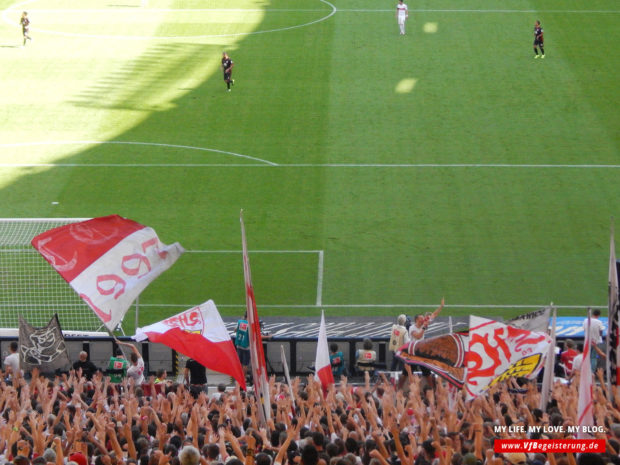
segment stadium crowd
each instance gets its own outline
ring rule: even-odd
[[[296,465],[561,465],[619,463],[620,441],[620,413],[615,406],[620,405],[620,392],[607,393],[600,369],[594,391],[594,416],[596,424],[604,427],[595,436],[606,441],[606,454],[494,454],[492,442],[498,438],[568,438],[568,433],[527,433],[527,425],[577,425],[578,376],[570,382],[556,382],[546,412],[539,409],[540,393],[535,382],[512,380],[493,386],[485,396],[466,402],[462,393],[438,379],[430,385],[407,366],[402,388],[381,374],[372,382],[368,372],[360,383],[353,385],[344,376],[325,393],[312,376],[294,379],[290,386],[270,378],[271,418],[264,421],[251,388],[247,393],[237,387],[221,388],[209,395],[206,389],[197,391],[184,384],[159,379],[159,389],[155,389],[155,377],[147,379],[148,391],[128,376],[117,385],[99,371],[88,380],[79,369],[49,380],[34,370],[30,380],[3,371],[0,389],[0,463],[54,465]],[[501,426],[512,426],[526,426],[524,433],[500,433]]]

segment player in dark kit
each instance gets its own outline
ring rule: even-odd
[[[30,36],[29,35],[29,29],[30,21],[28,17],[28,15],[26,11],[24,11],[21,17],[20,21],[21,27],[22,25],[23,39],[23,46],[25,46],[27,40],[32,40]]]
[[[544,45],[543,29],[541,25],[540,21],[536,21],[534,29],[534,39],[533,46],[535,55],[534,57],[535,59],[539,58],[537,47],[540,48],[541,55],[540,55],[543,60],[545,58]]]
[[[235,86],[234,85],[234,79],[231,79],[232,69],[234,65],[233,61],[226,52],[223,52],[222,56],[221,65],[221,69],[222,67],[224,81],[226,82],[228,91],[231,92],[231,85]]]

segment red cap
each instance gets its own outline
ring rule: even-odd
[[[86,456],[80,452],[72,453],[69,457],[69,461],[73,461],[77,463],[79,465],[89,465]]]

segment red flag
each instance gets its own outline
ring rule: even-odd
[[[152,281],[175,262],[185,250],[177,243],[168,246],[160,242],[154,230],[131,220],[116,215],[112,215],[63,226],[49,230],[33,238],[31,243],[91,308],[110,331],[114,330],[121,321],[134,300]]]
[[[329,385],[334,384],[334,380],[330,362],[329,352],[326,333],[326,328],[323,310],[322,312],[317,345],[317,349],[315,361],[315,378],[320,381],[324,392],[326,393]]]
[[[147,339],[152,342],[163,344],[195,360],[204,366],[217,372],[230,375],[245,389],[245,380],[240,362],[229,334],[213,301],[210,300],[203,304],[185,311],[160,322],[136,330],[136,335],[132,337],[138,341]]]
[[[591,346],[590,323],[591,319],[590,310],[588,310],[588,316],[586,326],[584,345],[580,374],[578,397],[577,416],[577,423],[579,427],[577,437],[579,439],[587,439],[593,437],[588,433],[584,432],[584,427],[594,427],[593,410],[593,391],[592,380],[591,359],[590,361],[592,347]]]
[[[250,354],[255,392],[262,401],[262,409],[259,409],[259,420],[263,423],[270,418],[271,408],[269,388],[266,364],[263,348],[261,330],[251,278],[251,273],[242,210],[240,216],[245,286],[246,290],[246,314],[247,320],[250,326],[249,334]]]

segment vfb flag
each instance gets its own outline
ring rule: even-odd
[[[35,237],[31,243],[90,307],[111,332],[116,328],[135,299],[152,281],[175,262],[185,250],[177,243],[166,245],[161,242],[153,229],[117,215],[111,215],[52,229]]]

